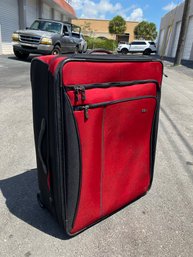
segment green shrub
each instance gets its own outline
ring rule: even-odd
[[[88,49],[93,49],[100,48],[113,51],[115,50],[117,46],[117,42],[115,40],[109,39],[105,39],[89,37],[84,38],[86,39],[88,45]]]

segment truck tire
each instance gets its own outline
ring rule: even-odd
[[[27,53],[20,51],[13,49],[15,50],[13,50],[15,55],[18,59],[25,60],[29,57],[29,53]]]
[[[74,52],[76,54],[81,53],[83,52],[79,49],[79,45],[78,47],[77,45]]]
[[[129,52],[127,48],[123,48],[121,51],[122,54],[128,54],[128,52]]]
[[[151,49],[145,49],[143,53],[143,55],[150,55],[151,53]]]
[[[54,47],[51,53],[53,55],[59,55],[61,53],[61,49],[59,45],[58,45],[54,46]]]
[[[83,53],[86,53],[87,51],[87,47],[83,47]]]

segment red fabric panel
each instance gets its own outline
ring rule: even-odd
[[[89,110],[89,119],[85,121],[83,111],[76,111],[75,116],[78,126],[82,152],[82,175],[80,200],[74,226],[71,232],[73,234],[97,221],[102,217],[110,214],[145,193],[148,189],[150,181],[150,140],[152,124],[156,105],[156,100],[151,98],[144,99],[115,104],[104,107]]]
[[[118,104],[106,107],[104,111],[104,143],[103,147],[104,157],[102,184],[103,185],[102,192],[102,215],[108,215],[118,209],[145,193],[148,189],[150,181],[150,138],[153,118],[156,105],[156,99],[144,99],[135,101]],[[142,110],[146,108],[147,112],[143,113]]]
[[[56,56],[54,55],[44,55],[36,58],[38,59],[48,64],[49,64],[51,60]]]
[[[145,84],[141,84],[125,87],[116,87],[106,88],[102,89],[102,88],[87,89],[85,92],[86,100],[84,101],[81,100],[81,95],[79,95],[79,101],[76,102],[75,99],[74,91],[69,91],[67,92],[72,105],[81,105],[88,104],[97,103],[115,100],[119,100],[119,99],[135,97],[141,96],[145,96],[149,95],[156,96],[156,85],[153,83],[149,83]]]
[[[78,231],[91,224],[100,218],[100,198],[101,164],[101,135],[102,113],[102,108],[90,110],[90,116],[89,120],[85,121],[84,118],[84,112],[80,111],[75,112],[75,117],[77,121],[79,131],[81,147],[82,161],[82,172],[81,187],[80,200],[78,208],[78,214],[75,220],[75,223],[71,233],[74,233]]]
[[[57,65],[58,65],[60,61],[64,60],[68,57],[65,56],[61,57],[54,55],[44,55],[36,58],[48,64],[49,65],[49,69],[54,76],[55,69],[56,71]]]
[[[108,215],[132,201],[146,192],[148,189],[150,181],[150,141],[152,126],[156,105],[156,100],[151,98],[120,103],[98,108],[88,110],[88,120],[85,120],[84,111],[76,111],[74,112],[78,127],[81,147],[82,163],[82,175],[80,197],[76,216],[73,228],[71,232],[73,234],[92,224],[104,216]],[[97,83],[101,83],[152,79],[157,80],[161,85],[162,77],[162,64],[159,62],[150,62],[112,63],[78,62],[69,62],[63,66],[63,81],[65,85],[79,85]],[[74,102],[74,92],[67,92],[72,105],[78,104],[79,105],[90,104],[149,95],[156,96],[156,85],[152,83],[125,87],[116,87],[101,89],[92,89],[86,90],[86,101],[82,102],[81,100],[77,103]]]
[[[49,69],[50,70],[53,75],[55,71],[57,67],[57,65],[58,65],[60,61],[64,60],[68,57],[64,56],[60,57],[62,56],[60,56],[52,55],[44,55],[36,58],[48,64],[49,66],[50,64]]]
[[[92,62],[85,62],[73,61],[65,64],[63,68],[63,84],[68,85],[87,84],[98,83],[117,82],[121,81],[144,80],[151,79],[157,80],[161,85],[162,77],[162,71],[163,67],[160,62],[123,62],[118,63]]]
[[[50,63],[50,67],[49,68],[50,72],[54,75],[56,69],[58,65],[61,61],[66,59],[68,57],[60,57],[56,58],[55,60],[52,60],[54,61]],[[54,57],[56,57],[55,54]]]

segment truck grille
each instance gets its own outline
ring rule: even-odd
[[[37,36],[24,35],[20,35],[20,42],[28,43],[33,44],[39,44],[40,40],[41,37]]]

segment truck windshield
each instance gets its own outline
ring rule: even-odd
[[[39,30],[51,32],[56,33],[61,33],[62,24],[56,22],[44,21],[37,21],[37,20],[31,25],[30,29],[35,30]]]

